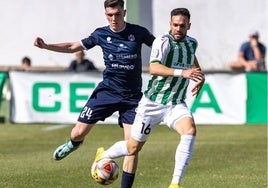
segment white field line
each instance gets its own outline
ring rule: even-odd
[[[47,131],[51,131],[64,128],[71,126],[73,125],[55,125],[47,127],[46,127],[41,130]]]

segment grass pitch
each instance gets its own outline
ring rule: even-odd
[[[55,148],[66,141],[69,137],[71,126],[64,127],[59,125],[56,130],[53,125],[16,125],[0,124],[0,187],[7,188],[97,188],[103,187],[94,182],[88,174],[95,155],[96,149],[101,146],[108,147],[116,141],[121,139],[123,135],[122,130],[115,125],[97,125],[87,137],[82,147],[61,161],[53,161],[52,154]],[[194,154],[182,182],[182,188],[243,188],[247,187],[262,188],[267,188],[267,126],[232,125],[198,125],[198,132],[196,141]],[[136,179],[133,188],[167,188],[170,183],[173,170],[175,149],[179,141],[178,135],[164,126],[159,126],[151,136],[141,152],[139,166],[136,175]],[[114,188],[120,188],[121,175],[112,185],[104,187]],[[118,164],[122,167],[122,159],[117,159]]]

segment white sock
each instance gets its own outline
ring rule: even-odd
[[[189,161],[192,155],[194,147],[195,136],[189,135],[182,135],[181,138],[179,145],[177,147],[175,155],[175,164],[173,176],[172,181],[172,183],[177,184],[179,184],[183,176]]]
[[[106,149],[102,155],[102,158],[116,158],[124,156],[129,155],[127,148],[127,141],[121,141],[117,142],[109,148],[107,150]]]

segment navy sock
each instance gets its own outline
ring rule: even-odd
[[[74,147],[76,147],[80,146],[83,142],[84,141],[74,141],[70,139],[71,142]]]
[[[134,181],[135,175],[135,174],[130,173],[123,171],[122,175],[121,188],[131,188]]]

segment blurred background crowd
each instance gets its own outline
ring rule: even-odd
[[[239,55],[242,43],[247,42],[250,34],[254,31],[258,32],[258,40],[263,46],[267,47],[268,37],[268,10],[268,4],[266,0],[251,1],[238,0],[234,1],[230,0],[223,1],[217,0],[208,0],[204,1],[200,0],[191,1],[183,0],[175,1],[169,0],[164,3],[160,0],[132,1],[126,0],[127,12],[127,21],[145,26],[156,36],[167,31],[169,27],[167,24],[170,18],[169,11],[175,7],[187,7],[191,12],[191,29],[188,34],[194,36],[199,41],[199,45],[197,53],[200,63],[205,70],[214,71],[226,71],[233,70],[233,62],[238,60]],[[47,42],[62,41],[75,41],[88,36],[97,27],[108,24],[103,13],[103,1],[93,1],[81,0],[74,2],[70,0],[46,1],[37,0],[33,1],[29,0],[24,0],[16,2],[4,0],[0,2],[0,21],[4,27],[1,27],[1,43],[0,68],[4,71],[6,66],[10,67],[19,65],[19,63],[24,56],[28,56],[31,60],[31,66],[44,68],[53,67],[57,70],[66,70],[70,63],[74,58],[74,54],[65,54],[53,53],[36,49],[33,45],[34,38],[42,35]],[[85,57],[91,61],[96,69],[103,70],[104,66],[100,49],[97,48],[85,53]],[[143,64],[145,71],[148,64],[149,48],[144,47]],[[267,62],[267,56],[262,59]]]

